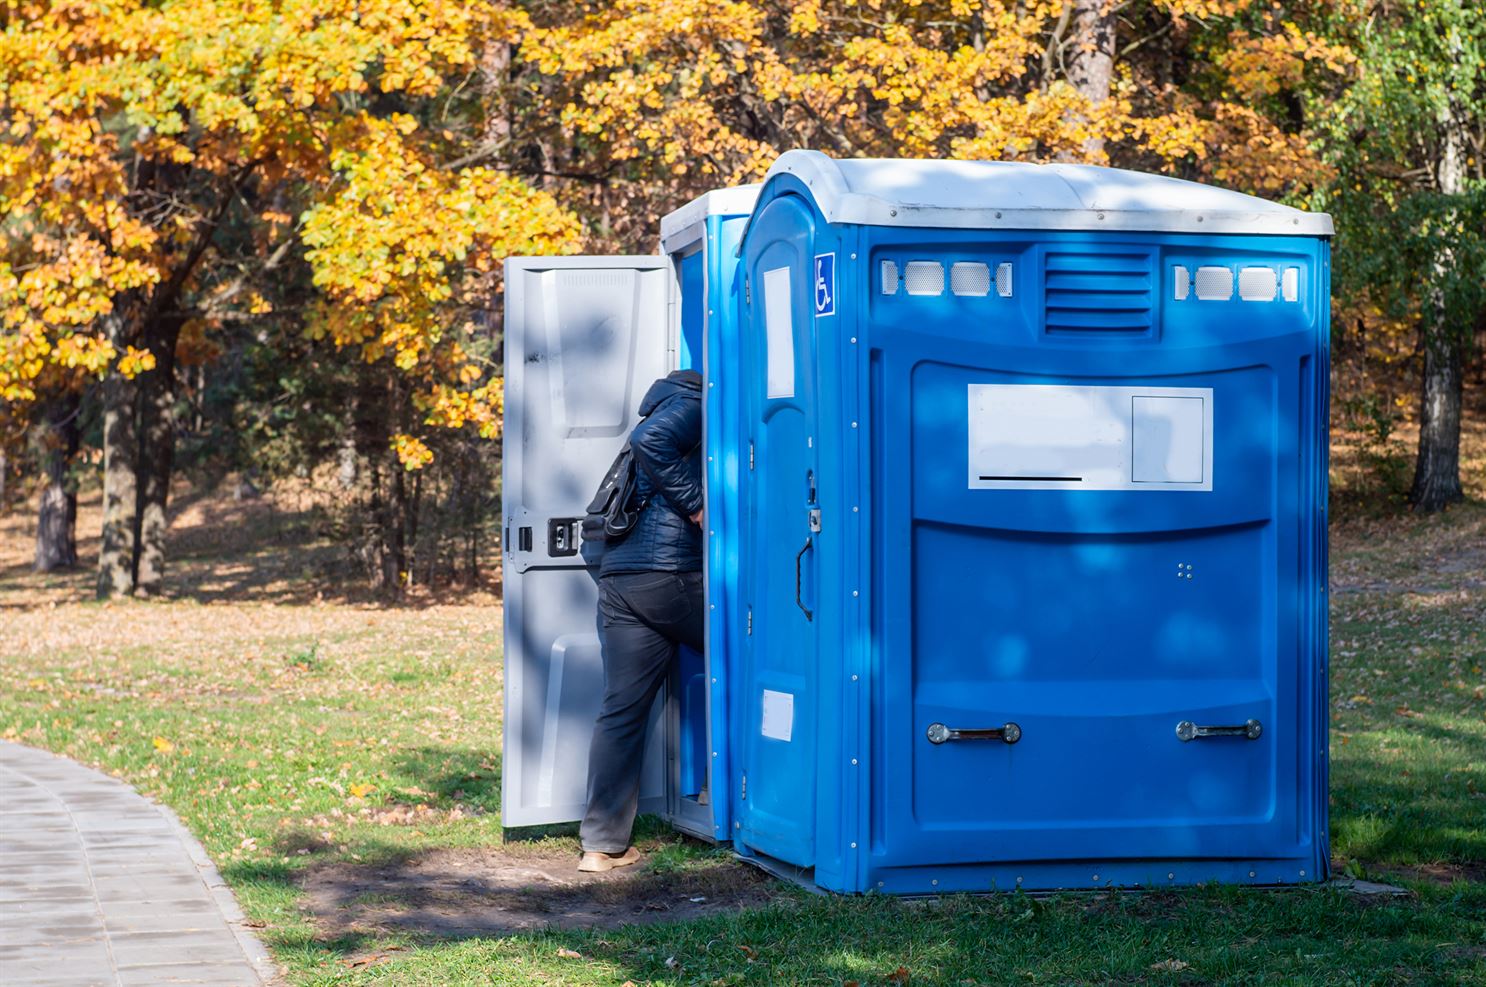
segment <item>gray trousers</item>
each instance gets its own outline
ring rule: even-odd
[[[587,808],[579,831],[583,850],[619,854],[628,848],[637,811],[647,725],[651,708],[682,644],[703,651],[705,604],[701,572],[656,572],[612,574],[599,579],[599,620],[606,689],[590,747]]]

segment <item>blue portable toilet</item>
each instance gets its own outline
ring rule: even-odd
[[[647,383],[676,366],[702,366],[706,389],[708,653],[684,656],[655,712],[640,807],[786,875],[835,891],[897,893],[1232,883],[1283,884],[1323,879],[1326,868],[1326,457],[1330,218],[1189,182],[1088,166],[833,159],[797,150],[781,156],[763,185],[713,191],[662,219],[659,256],[512,258],[506,266],[504,823],[517,828],[581,816],[588,740],[602,685],[591,578],[576,548],[583,505],[628,432]]]
[[[904,893],[1229,883],[1282,884],[1321,880],[1327,871],[1326,540],[1329,218],[1195,183],[1092,166],[940,161],[844,160],[793,150],[771,167],[745,232],[739,269],[740,413],[739,567],[742,646],[730,657],[734,840],[739,852],[835,891]]]

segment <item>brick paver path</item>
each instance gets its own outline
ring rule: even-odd
[[[257,987],[272,978],[273,968],[264,949],[243,925],[243,915],[202,849],[169,811],[147,800],[124,783],[55,755],[0,741],[0,983],[9,986],[212,984],[216,987]]]

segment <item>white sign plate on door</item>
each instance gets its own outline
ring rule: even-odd
[[[764,737],[788,742],[792,740],[794,694],[765,689],[762,694],[762,702],[761,733]]]
[[[1213,388],[1195,388],[1013,384],[971,384],[968,389],[969,441],[968,485],[972,489],[1065,490],[1168,490],[1211,491],[1213,478]]]
[[[765,309],[767,381],[766,399],[792,398],[795,393],[794,336],[792,322],[791,272],[789,267],[781,267],[764,272],[763,295]]]

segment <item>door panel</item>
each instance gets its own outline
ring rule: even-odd
[[[884,346],[884,440],[879,463],[908,463],[908,482],[888,489],[900,509],[883,520],[888,552],[905,563],[883,571],[887,597],[912,601],[907,616],[882,627],[885,681],[880,864],[930,865],[968,862],[1198,858],[1277,859],[1296,852],[1297,818],[1283,793],[1294,789],[1300,754],[1294,729],[1296,677],[1298,631],[1281,589],[1291,577],[1276,560],[1294,557],[1269,491],[1286,488],[1286,463],[1274,453],[1269,422],[1295,419],[1276,368],[1067,381],[926,359],[917,339]],[[1053,391],[1079,398],[1063,433],[1036,436],[1044,460],[994,469],[974,459],[998,452],[975,433],[982,416],[978,395],[1019,389],[1028,397],[1002,402],[996,424],[1010,435]],[[1151,403],[1176,399],[1206,406],[1187,429],[1141,429]],[[1164,439],[1163,452],[1186,441],[1192,454],[1148,457],[1176,478],[1128,482],[1142,468],[1142,446]],[[1016,740],[944,732],[1003,728],[1016,723]],[[1089,490],[1042,480],[1054,474],[1081,476]],[[1184,736],[1182,725],[1229,728],[1221,735]],[[1126,480],[1100,466],[1112,445]],[[1085,442],[1089,416],[1114,424]]]
[[[579,553],[578,526],[592,493],[638,419],[637,406],[650,382],[667,373],[668,313],[671,274],[665,257],[511,258],[506,265],[505,367],[506,379],[503,461],[505,699],[502,812],[504,826],[515,827],[574,821],[584,812],[589,739],[604,688],[597,630],[595,576]],[[641,796],[641,812],[665,811],[664,736],[658,702],[652,717]]]
[[[818,465],[814,440],[816,380],[810,270],[813,218],[797,199],[774,200],[755,220],[747,259],[750,285],[745,337],[746,411],[753,447],[753,469],[746,474],[745,593],[754,616],[744,652],[746,667],[739,725],[746,790],[740,797],[740,839],[751,849],[803,867],[814,861],[817,673],[815,623],[806,612],[814,608],[815,547],[810,523]]]

